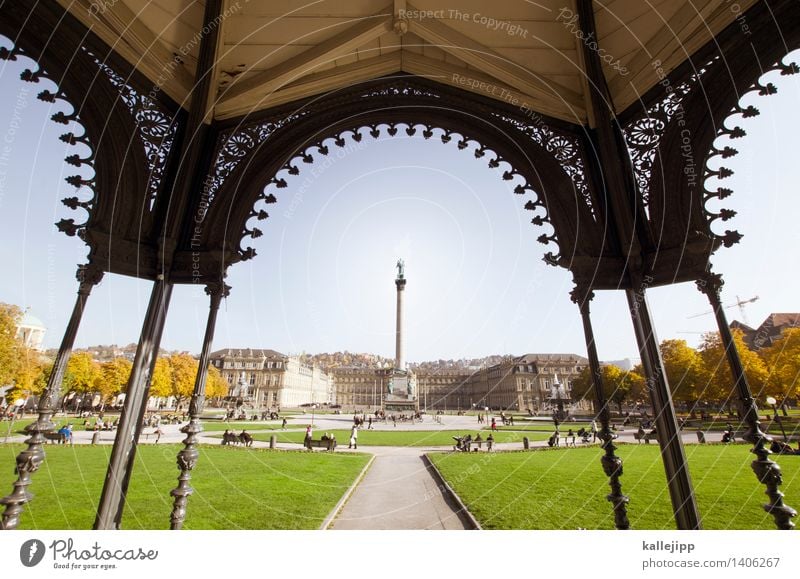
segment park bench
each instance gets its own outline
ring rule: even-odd
[[[305,447],[311,450],[314,448],[323,448],[327,451],[334,452],[337,445],[335,437],[334,438],[314,440],[315,439],[308,440],[307,438],[304,442]]]
[[[140,439],[143,438],[148,441],[151,437],[156,437],[157,435],[155,431],[149,432],[145,432],[143,431],[140,435]],[[161,434],[163,435],[163,430]]]
[[[624,427],[630,424],[630,421],[625,422],[625,419],[611,419],[610,422],[610,427],[614,427],[615,431],[624,431]]]
[[[52,432],[44,432],[43,435],[47,443],[64,444],[66,441],[66,436],[62,433],[56,431]]]
[[[657,440],[657,434],[652,431],[647,432],[640,428],[635,434],[634,432],[634,437],[640,444],[643,439],[645,443],[649,444],[651,440]]]

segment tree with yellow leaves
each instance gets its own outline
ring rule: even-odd
[[[702,361],[702,375],[705,385],[701,392],[701,398],[713,401],[738,401],[738,396],[734,389],[735,385],[722,341],[718,333],[709,333],[704,335],[699,354]],[[757,398],[764,395],[769,375],[767,367],[764,361],[759,355],[748,348],[744,342],[742,332],[738,330],[733,330],[734,342],[738,352],[753,396]]]
[[[168,398],[171,394],[171,371],[169,363],[166,358],[157,358],[153,374],[151,378],[150,396],[155,397]]]
[[[701,399],[706,383],[703,371],[703,362],[697,351],[689,346],[685,340],[672,339],[661,341],[660,348],[665,372],[669,383],[672,396],[674,400],[689,403],[692,408],[697,401]]]
[[[229,384],[222,376],[219,370],[212,365],[209,365],[206,386],[206,398],[220,398],[228,395]]]
[[[20,370],[19,348],[21,344],[17,337],[17,328],[23,314],[21,309],[15,305],[0,303],[0,386],[5,386],[12,383]]]
[[[783,332],[782,337],[760,352],[767,365],[769,372],[768,386],[765,394],[775,396],[782,408],[787,399],[800,396],[800,328],[789,328]]]
[[[89,353],[82,352],[73,354],[68,361],[64,379],[65,388],[65,392],[90,393],[95,393],[97,382],[101,375],[100,365],[95,361]]]
[[[622,411],[622,403],[638,394],[645,380],[637,372],[631,371],[624,371],[615,365],[605,365],[600,368],[604,389],[604,393],[608,402],[616,404],[620,414]],[[587,366],[572,383],[572,394],[573,400],[584,399],[595,401],[595,395],[591,369]],[[596,411],[601,410],[596,407]]]
[[[100,371],[95,383],[95,390],[100,393],[101,401],[103,405],[119,394],[126,388],[133,364],[128,360],[124,358],[116,358],[110,361],[100,364]]]
[[[190,354],[182,353],[158,359],[151,382],[150,396],[166,398],[172,397],[176,398],[176,405],[180,406],[182,401],[191,396],[198,367],[198,362]]]
[[[171,368],[172,394],[176,399],[176,406],[180,407],[183,400],[191,396],[193,390],[198,368],[198,361],[190,355],[185,353],[171,355],[168,360]]]

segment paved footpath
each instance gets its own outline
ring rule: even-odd
[[[435,529],[462,530],[472,528],[468,519],[439,487],[437,481],[427,467],[422,456],[428,449],[392,447],[373,447],[369,450],[375,454],[375,458],[369,470],[330,527],[337,530],[348,529],[370,530],[375,529],[411,529],[416,530]]]

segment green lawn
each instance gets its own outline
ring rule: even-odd
[[[428,455],[485,529],[614,529],[611,505],[605,498],[610,490],[600,464],[601,450],[596,447],[477,455],[432,453]],[[767,501],[763,487],[749,468],[752,460],[748,445],[686,445],[686,449],[704,528],[709,529],[774,529],[773,520],[760,506]],[[633,529],[674,529],[674,521],[658,445],[619,445],[618,454],[624,459],[623,492],[630,497],[628,512]],[[797,509],[800,505],[800,456],[778,456],[777,460],[783,470],[784,482],[781,488],[786,495],[786,502]]]
[[[363,446],[410,446],[414,447],[437,446],[452,447],[455,442],[452,437],[464,435],[470,432],[474,438],[478,431],[457,431],[453,430],[445,431],[409,431],[365,430],[361,429],[358,435],[358,443]],[[277,435],[277,442],[294,443],[302,443],[305,436],[305,431],[286,432],[280,431],[267,433],[253,432],[247,428],[255,440],[264,441],[269,441],[271,435]],[[526,436],[531,440],[546,440],[550,434],[544,433],[528,433],[502,432],[498,431],[494,433],[495,442],[518,442],[522,449],[522,437]],[[350,430],[334,430],[326,432],[332,432],[336,438],[339,445],[348,445],[350,436]],[[315,430],[314,435],[316,440],[322,435],[323,431]],[[480,434],[484,440],[490,433],[484,431]],[[236,434],[240,433],[242,429],[233,429]]]
[[[271,451],[216,446],[203,448],[191,482],[196,492],[189,500],[186,529],[314,529],[318,527],[367,463],[369,456],[364,454],[341,454]],[[36,497],[26,508],[21,520],[20,529],[90,529],[93,523],[111,446],[48,446],[46,459],[29,489]],[[123,525],[123,529],[168,529],[172,502],[169,491],[175,487],[178,473],[174,458],[181,445],[143,445],[137,449],[137,462],[131,483]],[[0,492],[4,495],[12,490],[14,458],[23,445],[0,445]]]

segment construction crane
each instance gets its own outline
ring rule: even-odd
[[[741,316],[744,323],[749,326],[749,322],[747,318],[744,306],[747,304],[752,303],[758,300],[760,298],[757,295],[749,299],[741,300],[737,294],[735,303],[724,306],[722,308],[727,309],[737,307],[740,309]],[[714,310],[710,310],[705,312],[686,317],[689,319],[703,316],[714,313]]]

